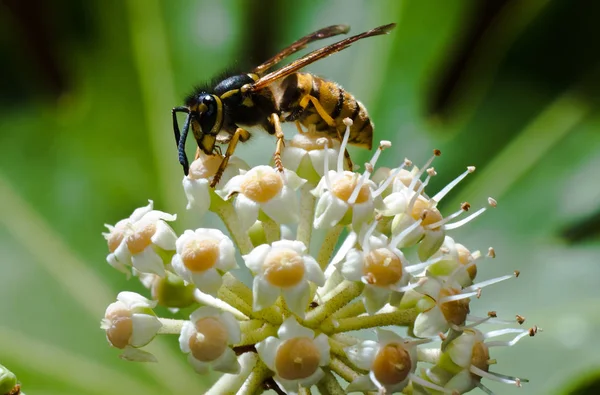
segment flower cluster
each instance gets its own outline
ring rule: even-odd
[[[500,321],[492,311],[481,317],[471,315],[471,302],[480,298],[486,286],[517,277],[517,271],[495,279],[477,281],[477,265],[496,256],[493,247],[482,253],[455,242],[450,231],[468,223],[497,203],[490,197],[485,206],[469,214],[472,205],[464,203],[450,215],[443,215],[438,208],[440,201],[476,168],[471,167],[432,197],[424,191],[436,171],[431,166],[439,150],[421,168],[406,159],[395,168],[375,168],[379,155],[392,144],[383,140],[362,173],[344,167],[344,155],[352,122],[347,118],[343,142],[307,130],[287,142],[281,157],[284,169],[263,165],[251,168],[241,160],[233,157],[215,190],[209,187],[222,158],[199,154],[182,182],[189,208],[196,216],[211,211],[221,218],[224,230],[204,228],[186,230],[178,236],[169,225],[177,216],[154,210],[152,202],[113,226],[107,225],[108,263],[119,270],[137,277],[150,290],[151,298],[123,291],[107,309],[102,325],[110,345],[123,350],[121,357],[135,361],[154,361],[154,356],[142,348],[160,334],[176,334],[192,368],[201,375],[209,371],[226,372],[207,393],[257,394],[269,388],[279,393],[298,394],[316,386],[322,394],[376,391],[382,393],[409,392],[413,394],[462,394],[478,387],[491,394],[481,381],[486,378],[519,386],[526,380],[490,372],[492,347],[515,345],[522,337],[535,335],[537,328],[522,329],[523,317]],[[170,309],[173,317],[158,317],[152,309],[159,304]],[[232,273],[233,268],[252,273],[252,280],[245,282]],[[179,309],[193,307],[190,317],[181,317]]]

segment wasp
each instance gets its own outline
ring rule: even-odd
[[[346,117],[352,119],[348,144],[372,149],[373,124],[364,106],[355,98],[336,83],[299,70],[316,61],[346,48],[355,42],[364,38],[385,34],[395,27],[394,23],[378,27],[313,51],[285,66],[271,72],[267,72],[285,58],[304,48],[313,41],[347,33],[350,28],[346,25],[331,25],[301,38],[247,74],[235,74],[219,79],[210,87],[198,88],[186,98],[185,105],[172,109],[173,127],[180,163],[187,176],[189,169],[189,164],[185,151],[185,144],[190,126],[199,150],[208,155],[222,155],[223,159],[210,186],[216,186],[238,142],[247,142],[251,136],[249,130],[257,127],[276,137],[275,165],[282,172],[281,154],[284,144],[284,135],[281,128],[281,122],[295,122],[301,132],[301,125],[338,139],[345,128],[343,121]],[[178,124],[177,113],[187,113],[181,132]],[[229,144],[223,156],[220,145]]]

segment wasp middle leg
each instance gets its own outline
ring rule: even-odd
[[[238,142],[244,142],[248,140],[251,136],[249,132],[241,128],[237,128],[230,141],[228,147],[221,163],[217,171],[214,176],[210,186],[213,188],[218,184],[222,176],[229,161],[229,159],[233,154],[235,150],[236,146]]]

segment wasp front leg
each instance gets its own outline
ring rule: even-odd
[[[273,128],[272,132],[275,136],[277,140],[276,146],[276,150],[274,154],[274,160],[276,168],[281,172],[285,171],[284,170],[281,159],[281,154],[285,144],[284,138],[284,134],[282,130],[280,121],[279,117],[275,112],[270,116],[269,120]]]
[[[238,142],[244,142],[248,140],[251,136],[249,132],[241,128],[237,128],[230,140],[227,150],[219,167],[213,178],[211,183],[211,187],[214,188],[219,182],[228,164],[230,158],[233,154],[235,150],[236,146]]]

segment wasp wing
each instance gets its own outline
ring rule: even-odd
[[[252,84],[250,84],[249,90],[255,92],[261,90],[275,81],[295,72],[312,63],[318,60],[345,49],[353,43],[361,39],[378,35],[386,34],[397,25],[393,22],[392,24],[384,25],[354,36],[348,38],[322,48],[318,49],[291,63],[283,67],[265,75]]]
[[[306,45],[314,41],[331,37],[337,35],[347,33],[351,28],[347,25],[333,25],[321,29],[299,39],[259,66],[254,69],[253,73],[261,75],[269,69],[287,57],[306,47]]]

